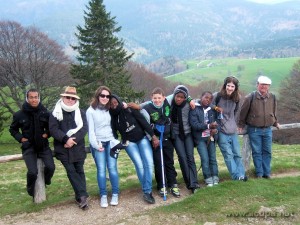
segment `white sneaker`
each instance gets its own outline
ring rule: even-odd
[[[110,204],[110,205],[114,206],[118,205],[118,194],[112,194],[112,198]]]
[[[103,195],[103,197],[102,195],[100,201],[100,205],[103,209],[104,208],[108,207],[107,195]]]
[[[212,187],[213,185],[213,183],[209,183],[208,185],[207,183],[207,187]]]

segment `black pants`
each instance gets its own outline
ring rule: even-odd
[[[189,189],[198,187],[199,185],[197,178],[197,171],[194,156],[194,146],[193,139],[191,134],[187,134],[184,139],[185,140],[181,140],[178,135],[176,135],[174,141],[174,145],[176,152],[178,156],[178,159],[182,173],[186,186]]]
[[[164,140],[163,141],[163,154],[164,168],[165,180],[165,184],[167,187],[171,187],[175,184],[177,184],[177,180],[176,179],[177,173],[174,166],[174,148],[171,141],[168,139]],[[157,188],[158,190],[162,188],[163,187],[162,170],[162,163],[161,158],[160,147],[155,148],[157,149],[153,149],[154,166],[155,172],[155,177],[157,184]]]
[[[42,151],[38,152],[35,151],[33,147],[31,147],[27,149],[22,151],[23,158],[25,162],[28,171],[27,172],[27,191],[30,196],[34,196],[34,191],[35,183],[37,179],[38,172],[37,163],[37,158],[41,158],[44,163],[45,167],[44,170],[45,184],[50,184],[55,170],[55,166],[51,150],[49,147],[45,147]]]
[[[79,201],[80,197],[84,196],[88,197],[89,196],[86,190],[86,179],[84,169],[84,160],[82,161],[71,163],[65,161],[61,161],[66,170],[68,178],[72,186],[75,193],[75,199]]]

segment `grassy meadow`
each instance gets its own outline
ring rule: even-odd
[[[244,59],[234,58],[216,59],[198,60],[194,60],[184,61],[183,63],[187,65],[187,70],[177,74],[171,75],[165,78],[171,81],[187,84],[194,86],[198,84],[204,80],[214,80],[223,81],[226,76],[232,75],[236,76],[239,80],[241,89],[247,93],[253,90],[256,83],[256,79],[258,75],[265,75],[270,77],[272,81],[272,89],[276,94],[280,86],[281,83],[284,78],[289,76],[294,63],[300,59],[300,58],[296,57],[291,58],[282,58],[260,59]]]
[[[221,183],[216,188],[203,188],[195,194],[190,196],[179,202],[167,206],[163,206],[147,211],[143,212],[143,214],[153,215],[153,224],[161,218],[169,220],[174,217],[189,217],[188,224],[202,224],[207,221],[212,221],[223,224],[242,223],[250,223],[252,219],[259,220],[266,219],[266,213],[258,214],[261,207],[267,207],[272,209],[272,214],[267,215],[269,219],[280,224],[283,221],[293,224],[300,223],[300,188],[299,190],[300,181],[299,177],[290,177],[274,178],[270,180],[260,179],[254,179],[254,172],[252,163],[248,174],[250,178],[248,182],[243,182],[231,181],[219,149],[217,149],[217,155],[219,167]],[[0,181],[1,195],[0,210],[0,218],[7,215],[12,215],[25,212],[32,212],[39,211],[45,208],[59,204],[69,203],[73,203],[73,192],[68,180],[64,169],[59,161],[55,160],[56,166],[56,171],[51,185],[47,187],[47,201],[40,204],[33,204],[31,197],[26,194],[26,168],[23,161],[15,161],[1,164],[0,171],[2,178]],[[272,168],[274,174],[290,172],[300,171],[300,145],[281,145],[273,144],[273,155]],[[120,177],[120,186],[121,192],[128,189],[139,188],[139,183],[132,163],[125,152],[121,151],[118,162]],[[98,196],[98,188],[96,178],[96,169],[90,153],[88,155],[85,166],[87,182],[87,187],[90,195],[95,197]],[[178,161],[176,156],[175,162],[175,166],[178,173],[178,180],[184,189],[182,176],[179,167]],[[200,160],[197,151],[195,151],[195,157],[198,169],[200,165]],[[198,172],[200,183],[204,186],[203,176],[200,169]],[[0,152],[4,152],[8,146],[0,144]],[[18,145],[14,145],[18,149]]]

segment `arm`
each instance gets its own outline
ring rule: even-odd
[[[83,123],[83,127],[79,130],[73,135],[71,136],[76,138],[75,141],[76,142],[77,142],[84,139],[86,134],[88,130],[87,120],[85,112],[82,110],[80,110],[81,115]]]
[[[20,127],[16,114],[13,115],[13,120],[11,125],[10,126],[9,131],[12,137],[16,138],[14,139],[16,140],[20,143],[22,142],[23,136],[20,132],[20,130],[19,132]]]
[[[64,144],[68,141],[69,137],[60,129],[59,122],[52,114],[50,114],[49,121],[49,130],[52,137],[56,140]]]
[[[89,142],[92,147],[96,149],[99,149],[100,146],[98,144],[96,138],[95,130],[95,126],[93,117],[93,113],[94,109],[93,111],[91,108],[89,108],[86,113],[87,122],[88,126],[88,134]]]
[[[146,119],[141,112],[140,112],[136,110],[132,110],[132,113],[135,118],[144,130],[152,137],[153,137],[154,133],[154,132],[150,125]]]
[[[189,114],[189,118],[190,124],[192,128],[193,129],[197,131],[203,131],[209,128],[208,123],[207,125],[204,121],[204,116],[197,108],[195,109],[190,111]]]

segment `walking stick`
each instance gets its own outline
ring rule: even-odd
[[[161,162],[162,176],[163,188],[164,192],[163,196],[163,200],[166,201],[167,196],[166,191],[165,178],[164,167],[163,150],[163,145],[162,143],[163,139],[163,135],[165,127],[164,125],[155,125],[156,129],[160,132],[160,148]]]

